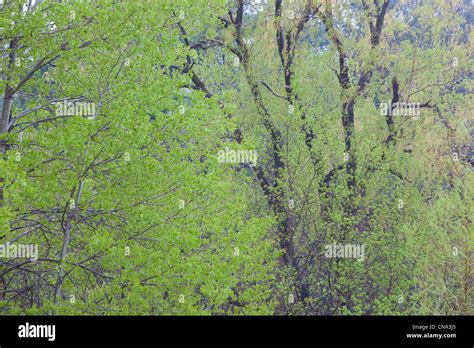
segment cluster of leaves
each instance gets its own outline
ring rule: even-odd
[[[14,54],[28,58],[19,67],[15,65],[2,82],[5,89],[18,84],[40,61],[44,63],[15,94],[9,128],[4,134],[8,144],[0,169],[1,176],[5,178],[1,212],[2,242],[38,245],[39,260],[1,259],[1,308],[4,313],[55,314],[141,314],[272,313],[273,301],[269,292],[273,266],[277,255],[271,239],[266,238],[272,219],[251,209],[251,195],[245,182],[237,182],[210,156],[205,162],[202,157],[218,146],[225,121],[210,122],[209,115],[223,114],[218,103],[187,87],[191,81],[189,74],[178,73],[186,64],[188,49],[179,39],[180,32],[175,24],[183,14],[210,9],[195,2],[101,3],[44,1],[21,11],[23,18],[17,20],[14,13],[23,2],[5,2],[2,15],[5,20],[2,35],[5,43],[18,38],[19,47]],[[95,115],[61,115],[52,100],[95,103]],[[1,68],[10,68],[7,54],[13,49],[7,48]]]
[[[0,242],[38,245],[38,260],[0,258],[0,310],[7,314],[331,314],[472,314],[472,150],[469,144],[472,102],[472,30],[474,7],[467,1],[302,1],[199,0],[127,1],[44,1],[2,0],[0,22],[2,93],[2,115],[0,125]],[[258,151],[258,163],[218,163],[217,151],[224,148]],[[364,259],[328,257],[324,248],[331,243],[363,245]],[[381,103],[417,103],[422,113],[415,117],[382,111]],[[57,103],[92,103],[92,115],[60,114]]]

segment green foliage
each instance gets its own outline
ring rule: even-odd
[[[292,1],[276,16],[275,5],[245,4],[240,25],[236,9],[243,1],[206,0],[114,1],[38,1],[33,4],[20,0],[2,2],[0,19],[2,112],[0,178],[4,179],[0,209],[0,242],[38,246],[38,259],[0,258],[0,314],[172,315],[266,315],[273,314],[344,315],[472,314],[472,153],[469,149],[472,69],[472,6],[435,0],[425,2],[389,1],[379,42],[374,44],[369,23],[382,13],[380,6],[362,1],[343,1],[331,6],[322,1]],[[380,103],[390,103],[398,92],[400,102],[424,104],[419,117],[395,116],[391,124]],[[224,149],[239,152],[256,151],[259,163],[220,163],[217,153]],[[332,244],[364,246],[364,257],[327,257],[326,246]],[[277,45],[279,29],[283,35],[283,49]],[[353,125],[346,125],[352,104]]]

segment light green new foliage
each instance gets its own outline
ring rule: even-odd
[[[469,145],[472,131],[472,6],[460,1],[283,1],[254,2],[237,0],[75,1],[15,1],[1,1],[0,50],[2,113],[0,120],[0,185],[4,184],[0,203],[0,243],[38,244],[39,259],[0,258],[0,306],[2,314],[197,315],[301,314],[306,315],[349,315],[472,314],[472,149]],[[364,246],[364,257],[327,256],[326,249],[331,244]],[[257,163],[218,157],[223,150],[256,152]],[[401,106],[388,106],[395,101],[417,105],[418,114],[403,114]]]
[[[19,22],[7,23],[6,12],[2,16],[2,27],[8,29],[7,37],[20,36],[21,52],[25,58],[22,72],[15,67],[5,73],[12,75],[8,82],[11,87],[43,57],[61,55],[34,73],[17,94],[12,110],[13,116],[38,108],[17,121],[8,134],[8,142],[12,145],[1,164],[1,173],[6,177],[4,205],[1,209],[1,226],[9,242],[24,232],[17,242],[38,245],[39,259],[16,269],[19,260],[1,260],[2,283],[8,279],[10,288],[31,287],[29,298],[16,298],[2,294],[2,313],[57,314],[207,314],[215,313],[272,314],[274,304],[269,289],[276,255],[274,244],[265,237],[272,220],[263,214],[251,212],[249,187],[228,174],[231,165],[220,164],[209,151],[218,145],[219,137],[226,128],[225,121],[215,121],[222,112],[216,99],[208,100],[202,93],[189,89],[190,75],[181,73],[190,49],[179,39],[178,20],[197,28],[196,21],[205,21],[213,9],[206,6],[207,2],[184,1],[156,2],[74,2],[62,3],[45,1],[39,4]],[[68,98],[71,103],[93,103],[95,115],[63,115],[53,103],[38,109],[49,101]],[[6,7],[5,11],[15,12],[18,3]]]
[[[257,148],[261,159],[259,163],[272,185],[270,193],[262,192],[271,199],[260,201],[258,206],[273,212],[284,233],[274,227],[272,233],[292,247],[285,251],[293,257],[291,266],[278,268],[276,293],[279,298],[278,314],[456,314],[469,312],[472,249],[471,204],[467,199],[473,175],[464,145],[469,143],[469,108],[473,100],[468,93],[469,49],[472,40],[468,23],[469,8],[459,2],[452,6],[443,1],[413,2],[389,1],[379,44],[372,44],[369,18],[373,21],[382,4],[369,1],[295,1],[283,2],[280,19],[275,10],[276,2],[271,2],[260,10],[252,10],[250,5],[244,5],[243,46],[236,41],[236,28],[226,25],[216,38],[224,44],[199,50],[199,66],[193,68],[211,92],[221,95],[235,125],[243,135],[242,143]],[[341,114],[344,106],[354,96],[354,133],[351,139],[356,167],[354,188],[348,189],[348,173]],[[324,257],[325,246],[334,242],[365,245],[364,262]],[[390,126],[381,103],[390,103],[395,93],[394,84],[398,84],[399,102],[423,104],[419,116],[396,114]],[[347,57],[349,88],[341,88],[339,58],[342,53]],[[277,174],[273,149],[279,144],[283,171]],[[269,119],[282,136],[275,141],[263,119]],[[306,124],[314,132],[310,150],[303,130]],[[248,53],[247,67],[236,57],[244,45]],[[327,32],[327,16],[332,16],[336,24],[336,32]],[[278,28],[282,33],[282,56],[278,52]],[[359,83],[369,72],[371,78],[367,86],[361,87]],[[293,78],[289,82],[284,79],[288,64]],[[335,33],[343,50],[339,51],[332,37]],[[296,51],[291,64],[288,57],[294,46]],[[240,2],[236,1],[228,5],[234,11]],[[453,150],[459,159],[452,164],[451,157]],[[301,23],[303,28],[297,41],[295,36]],[[456,257],[452,255],[453,246],[460,250]],[[273,202],[276,195],[284,209]],[[317,11],[303,21],[304,14]],[[295,301],[288,301],[290,293]]]

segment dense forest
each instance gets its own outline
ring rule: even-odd
[[[473,41],[474,3],[467,0],[79,0],[0,0],[0,73],[1,77],[0,162],[0,314],[10,315],[473,315],[472,229],[473,205]]]

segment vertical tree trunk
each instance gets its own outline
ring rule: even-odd
[[[79,183],[78,189],[76,197],[74,209],[67,214],[66,221],[66,225],[64,229],[64,235],[61,253],[59,260],[60,261],[55,288],[54,298],[54,302],[56,305],[59,297],[60,297],[61,289],[62,284],[64,279],[64,262],[67,256],[68,251],[68,247],[70,242],[72,226],[72,221],[75,215],[79,209],[79,205],[81,198],[83,186],[84,181],[82,179]]]
[[[21,37],[18,36],[10,41],[10,48],[9,59],[7,67],[6,78],[6,83],[4,95],[3,100],[3,106],[0,121],[0,157],[3,159],[8,148],[8,144],[7,135],[9,131],[9,126],[13,99],[15,91],[10,85],[11,77],[11,70],[14,65],[16,57],[16,50],[18,42]],[[0,173],[0,207],[2,207],[4,203],[4,197],[3,188],[5,181],[4,173]]]

